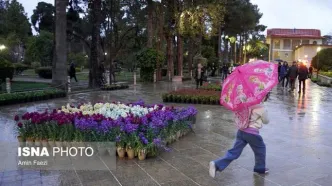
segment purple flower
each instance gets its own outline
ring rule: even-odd
[[[121,138],[120,136],[117,136],[115,140],[117,141],[115,142],[120,142]]]
[[[124,127],[124,131],[129,134],[130,134],[136,131],[138,127],[138,125],[134,124],[126,124]]]
[[[160,138],[155,138],[154,140],[153,138],[153,142],[156,146],[160,146],[162,141],[161,140]]]

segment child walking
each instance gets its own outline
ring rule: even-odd
[[[261,129],[264,124],[269,124],[268,114],[263,104],[259,104],[249,108],[247,111],[247,114],[242,115],[242,119],[240,115],[236,115],[236,122],[239,129],[237,132],[235,143],[232,149],[228,150],[228,151],[224,157],[210,162],[209,167],[209,172],[210,176],[214,178],[217,171],[222,171],[234,160],[238,158],[241,154],[245,146],[249,144],[253,151],[255,156],[255,163],[254,172],[262,174],[267,174],[269,169],[267,169],[265,164],[266,154],[266,147],[264,143],[263,139],[259,134],[259,129]],[[267,95],[263,101],[264,103],[268,99],[269,95]]]

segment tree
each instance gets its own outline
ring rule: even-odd
[[[25,41],[29,35],[32,35],[31,27],[26,14],[24,10],[24,7],[16,0],[8,1],[0,0],[0,36],[5,37],[6,37],[11,34],[15,34],[21,42]]]
[[[56,17],[55,21],[56,25],[55,30],[55,56],[53,60],[52,77],[52,84],[56,86],[61,86],[61,88],[65,88],[67,73],[67,64],[66,66],[67,58],[67,32],[66,9],[66,8],[68,4],[68,0],[55,0],[56,14],[55,18]]]
[[[326,71],[332,70],[332,48],[325,48],[327,49],[323,49],[319,52],[317,54],[313,59],[311,63],[313,67],[319,70]]]
[[[90,58],[89,87],[91,88],[95,88],[100,86],[101,84],[100,80],[101,76],[101,74],[99,71],[99,58],[98,49],[100,42],[100,33],[101,13],[100,15],[102,3],[101,0],[91,0],[89,2],[91,6],[91,13],[93,24],[91,35],[91,49]]]
[[[52,32],[54,31],[55,13],[55,7],[51,4],[43,2],[39,2],[37,6],[33,11],[33,15],[31,17],[31,21],[34,28],[37,32],[40,32],[42,30],[49,31],[47,32]]]
[[[39,35],[35,36],[29,38],[29,40],[26,45],[27,47],[26,53],[26,57],[25,58],[28,63],[34,62],[38,62],[43,66],[51,66],[53,57],[54,40],[54,36],[53,33],[45,31],[42,30]]]

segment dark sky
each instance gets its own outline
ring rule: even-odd
[[[261,24],[268,26],[268,28],[305,28],[320,29],[323,35],[326,34],[332,33],[332,26],[331,22],[332,16],[332,0],[251,0],[253,4],[257,4],[263,14],[263,16],[261,20]],[[17,0],[22,3],[29,17],[32,15],[33,10],[37,5],[41,1],[35,0]],[[43,0],[46,2],[54,4],[54,0]]]

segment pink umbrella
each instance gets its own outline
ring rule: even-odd
[[[220,103],[225,107],[230,110],[235,111],[239,111],[247,109],[252,106],[261,103],[265,96],[270,92],[272,88],[278,84],[278,66],[279,65],[259,60],[245,64],[236,68],[234,72],[224,81],[221,94]]]

